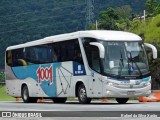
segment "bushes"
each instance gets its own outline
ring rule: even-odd
[[[145,22],[137,19],[133,21],[129,30],[129,31],[137,34],[141,36],[144,41],[145,42],[150,43],[156,46],[156,47],[158,51],[158,59],[154,60],[149,63],[150,65],[151,74],[152,78],[152,89],[155,90],[160,90],[160,33],[159,35],[160,31],[160,14],[154,17],[147,18]]]
[[[2,72],[0,72],[0,82],[5,82],[5,74]]]
[[[152,90],[160,90],[160,66],[159,68],[160,64],[160,58],[157,59],[152,61],[154,62],[150,63],[150,68],[152,79]]]

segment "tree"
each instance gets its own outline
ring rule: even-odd
[[[140,20],[136,19],[134,20],[133,20],[131,25],[129,31],[131,31],[135,33],[138,33],[138,30],[141,24]]]
[[[145,4],[146,10],[149,14],[153,14],[155,11],[155,7],[157,0],[147,0]]]
[[[130,5],[123,5],[125,6],[118,7],[115,9],[118,14],[124,18],[128,18],[132,16],[131,15],[132,9]]]
[[[154,13],[155,15],[160,14],[160,5],[159,3],[155,9]]]
[[[123,14],[118,14],[120,13],[116,10],[118,9],[109,8],[105,11],[100,13],[98,23],[98,28],[100,29],[115,30],[126,30],[127,27],[129,23],[129,20],[127,16],[125,17],[121,15]],[[95,24],[94,26],[93,24],[91,28],[94,28]]]
[[[114,30],[119,28],[116,26],[116,23],[119,19],[120,21],[120,16],[118,14],[115,10],[116,9],[110,8],[109,8],[105,11],[100,13],[99,19],[98,24],[99,22],[98,27],[101,29],[103,29]]]

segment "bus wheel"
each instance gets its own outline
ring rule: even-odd
[[[128,98],[116,98],[116,101],[120,104],[124,104],[130,99]]]
[[[56,103],[65,103],[67,99],[66,97],[62,98],[52,98],[53,102]]]
[[[78,99],[81,104],[89,104],[91,102],[91,98],[88,98],[87,96],[86,89],[84,85],[85,84],[81,84],[78,88]]]
[[[36,103],[37,102],[37,98],[33,98],[29,97],[29,93],[27,85],[26,87],[25,85],[22,89],[22,91],[21,96],[25,104],[26,103]]]

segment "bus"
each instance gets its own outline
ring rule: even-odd
[[[90,30],[86,31],[80,31],[47,37],[42,39],[13,46],[8,47],[6,50],[5,66],[6,80],[6,90],[8,95],[15,97],[22,98],[25,103],[32,103],[37,102],[37,99],[41,98],[48,99],[52,99],[56,103],[65,103],[68,97],[78,97],[79,103],[86,104],[90,103],[91,99],[108,98],[115,98],[118,103],[124,104],[128,101],[130,97],[149,96],[151,92],[151,79],[145,46],[146,47],[150,48],[153,54],[153,58],[156,59],[157,57],[157,49],[152,45],[147,43],[143,43],[143,40],[138,35],[131,33],[122,31],[100,30]]]

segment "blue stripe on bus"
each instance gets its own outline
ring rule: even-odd
[[[28,66],[24,66],[12,67],[13,73],[15,74],[16,78],[20,80],[24,80],[28,78],[32,78],[33,79],[38,83],[40,83],[40,86],[46,95],[50,97],[56,97],[58,93],[57,94],[57,90],[56,79],[59,79],[59,74],[56,75],[56,71],[59,72],[56,70],[62,70],[59,68],[62,68],[68,73],[72,75],[77,76],[86,75],[86,71],[85,70],[84,65],[80,64],[81,63],[75,62],[71,63],[72,66],[69,67],[72,67],[73,65],[73,73],[66,68],[62,67],[62,63],[60,61],[59,63],[45,64],[33,64]],[[50,77],[46,77],[49,79],[40,79],[44,77],[44,72],[48,71],[46,76],[51,76],[47,74],[50,74],[50,69],[52,69],[52,76],[50,80]],[[63,72],[62,75],[64,74]],[[38,75],[41,74],[40,76]],[[41,73],[42,71],[43,73]],[[63,77],[65,77],[64,75]]]
[[[51,84],[49,79],[47,80],[43,80],[39,81],[42,83],[40,85],[45,94],[50,97],[56,97],[57,95],[56,79],[56,68],[59,68],[61,65],[61,63],[57,63],[55,64],[47,64],[39,65],[33,64],[35,65],[26,66],[12,67],[12,69],[17,79],[22,80],[26,79],[27,78],[33,78],[38,84],[38,79],[39,79],[37,74],[37,70],[40,68],[48,68],[52,66],[52,79],[53,83]]]

